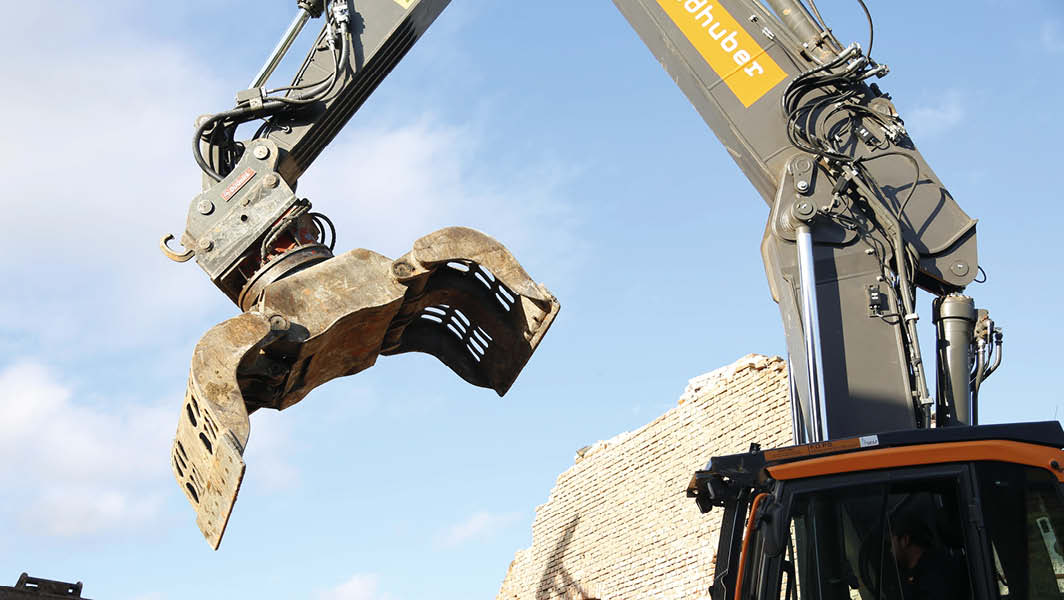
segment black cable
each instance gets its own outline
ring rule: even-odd
[[[200,142],[205,141],[211,146],[215,130],[218,120],[217,115],[206,120],[197,127],[194,137],[193,144],[193,151],[195,160],[203,172],[216,181],[220,181],[223,177],[214,169],[213,153],[209,153],[209,158],[204,158]],[[204,134],[209,128],[212,134],[205,140],[203,138]]]
[[[213,138],[209,137],[204,140],[204,134],[209,130],[213,136],[217,127],[234,127],[242,123],[260,118],[265,115],[271,115],[284,108],[284,104],[272,100],[257,108],[245,107],[236,108],[209,116],[196,129],[193,142],[193,151],[196,162],[204,172],[215,181],[219,181],[223,178],[204,157],[200,145],[202,140],[210,143]]]
[[[303,90],[313,86],[320,86],[324,83],[328,84],[326,88],[313,93],[314,97],[311,101],[328,101],[331,93],[336,89],[336,85],[342,74],[350,70],[349,58],[352,51],[352,44],[350,35],[344,26],[341,32],[342,45],[339,58],[335,47],[332,52],[333,64],[333,73],[325,78],[311,84],[305,84],[298,86],[288,86],[269,90],[269,94],[284,91]],[[258,128],[251,139],[258,139],[267,136],[276,125],[272,119],[266,119]],[[288,104],[300,104],[299,98],[287,98]],[[277,98],[282,101],[286,101],[286,98]]]
[[[974,367],[974,372],[970,381],[971,395],[971,399],[973,408],[978,407],[978,401],[979,391],[982,383],[985,379],[986,358],[982,352],[977,351],[976,363]],[[970,419],[976,424],[975,415],[970,415]]]
[[[332,99],[334,90],[338,92],[342,91],[342,87],[337,90],[337,84],[340,80],[342,75],[347,74],[350,70],[350,56],[353,51],[353,44],[349,33],[345,24],[340,27],[340,32],[341,46],[339,60],[336,56],[335,49],[333,51],[334,69],[335,77],[327,89],[322,93],[320,97],[322,101],[328,101]]]
[[[333,91],[344,72],[348,72],[352,43],[346,26],[340,26],[341,45],[339,60],[334,48],[330,53],[333,60],[332,74],[312,84],[284,87],[268,92],[260,107],[252,108],[249,101],[245,101],[233,109],[212,115],[197,127],[194,139],[194,157],[200,169],[215,181],[220,181],[239,155],[239,145],[235,140],[235,129],[242,123],[262,118],[268,119],[257,129],[254,140],[270,128],[269,118],[294,106],[301,106],[325,100]],[[217,164],[211,151],[209,158],[205,158],[201,146],[204,140],[211,147],[220,149]],[[304,92],[291,96],[271,96],[267,94],[286,90],[290,91],[300,90]]]
[[[328,75],[321,79],[315,82],[308,83],[297,85],[291,85],[275,88],[267,91],[267,96],[281,92],[300,91],[327,83],[329,79],[335,76],[337,72],[337,58],[335,52],[332,52],[333,66],[332,74]],[[320,50],[321,46],[316,47]]]
[[[897,283],[897,275],[889,268],[886,257],[887,253],[886,240],[881,240],[872,235],[872,230],[862,226],[863,220],[868,220],[874,227],[881,230],[882,226],[875,221],[874,215],[868,215],[862,208],[861,212],[865,219],[859,218],[854,212],[858,207],[852,204],[847,204],[844,209],[850,213],[850,217],[840,213],[835,216],[848,220],[853,224],[853,228],[859,233],[861,241],[870,248],[880,267],[880,274],[888,292],[891,296],[896,307],[903,310],[903,303],[895,287]],[[896,312],[879,315],[881,319],[892,325],[901,327],[904,323],[902,314]],[[888,321],[892,318],[897,320],[894,322]]]
[[[787,121],[787,134],[791,142],[800,149],[820,157],[848,163],[852,162],[853,158],[841,152],[829,141],[818,135],[817,129],[821,121],[826,121],[833,115],[849,106],[857,106],[847,102],[864,89],[863,80],[873,71],[868,69],[869,62],[858,53],[859,59],[846,64],[853,52],[843,52],[835,60],[801,74],[790,81],[781,98],[781,106]],[[802,104],[803,100],[809,93],[822,92],[822,96],[809,103]],[[831,104],[839,105],[825,116],[824,111]],[[845,68],[840,72],[833,71],[845,63]]]
[[[320,226],[323,221],[328,227],[330,231],[329,244],[326,245],[331,252],[334,248],[336,243],[336,229],[332,221],[325,215],[321,213],[310,213],[310,215],[315,221],[321,233],[321,242],[324,246],[325,236],[324,228]]]
[[[988,377],[995,372],[1001,363],[1003,354],[1003,336],[999,331],[993,332],[993,343],[996,349],[996,352],[993,363],[988,369],[984,376],[984,379]]]
[[[817,82],[812,84],[805,84],[785,93],[785,114],[788,118],[788,131],[797,131],[808,142],[812,142],[815,132],[810,122],[810,117],[816,108],[826,103],[830,104],[835,101],[835,96],[831,94],[826,94],[810,103],[800,104],[805,95],[822,89],[828,86],[828,82]],[[804,121],[804,125],[799,128],[799,120]]]
[[[827,71],[840,65],[847,59],[847,53],[845,52],[830,62],[811,69],[797,76],[789,82],[781,98],[781,105],[785,114],[789,113],[793,110],[789,105],[789,99],[794,90],[799,86],[808,86],[812,88],[818,87],[823,83],[807,84],[806,82],[820,72]]]
[[[334,87],[339,75],[339,66],[336,62],[335,54],[333,54],[334,66],[333,73],[323,80],[315,87],[308,90],[301,94],[290,96],[280,96],[271,98],[290,105],[304,105],[313,103],[318,101],[328,94]],[[346,50],[348,44],[344,43],[344,49]]]
[[[919,162],[913,157],[907,153],[895,151],[881,153],[873,156],[860,158],[854,161],[858,165],[869,162],[888,156],[900,156],[906,159],[913,165],[915,172],[914,180],[906,197],[899,207],[896,215],[898,220],[901,220],[908,204],[914,195],[915,190],[919,183],[921,172]],[[869,177],[877,189],[881,189],[877,181],[869,173]]]
[[[270,245],[283,234],[285,230],[300,217],[307,213],[310,208],[310,203],[304,199],[297,201],[281,219],[274,225],[271,228],[264,237],[260,247],[260,258],[264,263],[269,253],[268,251]]]
[[[313,88],[301,95],[294,97],[285,96],[273,98],[287,104],[300,105],[310,104],[324,99],[333,91],[342,72],[347,70],[351,46],[346,28],[342,28],[341,39],[341,54],[339,60],[336,59],[335,53],[331,53],[333,57],[333,74],[321,83],[317,88]]]
[[[867,188],[868,196],[876,196],[877,202],[870,201],[866,203],[881,221],[890,221],[892,231],[882,229],[894,251],[894,265],[899,287],[899,295],[904,306],[903,338],[909,349],[908,356],[912,373],[919,387],[915,390],[919,398],[914,398],[914,404],[923,400],[927,395],[926,383],[915,324],[907,316],[915,314],[915,295],[914,284],[907,271],[908,248],[902,235],[900,218],[888,211],[881,195],[881,187],[866,169],[858,163],[858,179]],[[916,265],[912,265],[914,274]],[[882,222],[879,227],[883,228]]]
[[[872,49],[874,40],[874,27],[872,18],[866,4],[865,4],[864,0],[857,0],[864,12],[865,13],[869,28],[869,40],[866,55],[871,60]]]
[[[841,119],[830,128],[827,133],[829,139],[841,138],[841,132],[848,129],[851,135],[849,141],[854,144],[854,149],[850,154],[856,154],[856,144],[859,139],[867,144],[868,140],[852,133],[856,125],[861,127],[861,118],[866,118],[875,122],[885,131],[889,126],[879,114],[858,104],[850,103],[838,106],[823,117],[826,123],[836,114],[842,112],[852,113],[845,119]],[[879,141],[878,145],[872,147],[874,151],[887,151],[891,146],[888,135]],[[855,115],[862,117],[855,119]]]

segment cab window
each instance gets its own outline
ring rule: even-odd
[[[785,547],[777,549],[779,565],[774,596],[784,600],[917,600],[930,599],[959,600],[971,598],[969,564],[965,550],[958,479],[942,478],[895,482],[878,482],[797,493],[792,497],[785,529],[778,537],[786,539]]]
[[[994,588],[999,598],[1018,599],[1061,598],[1064,591],[1064,515],[1059,482],[1047,470],[1010,463],[987,462],[975,464],[975,468],[983,511],[983,517],[992,555]]]

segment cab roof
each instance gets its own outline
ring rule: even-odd
[[[766,478],[766,468],[774,466],[833,455],[900,447],[994,440],[1025,443],[1057,449],[1064,448],[1064,430],[1058,421],[1038,422],[892,431],[870,435],[764,450],[754,443],[749,452],[712,458],[705,469],[697,472],[688,486],[687,495],[700,500],[700,507],[715,494],[707,487],[711,479],[717,481],[716,487],[727,480],[727,487],[751,487]]]

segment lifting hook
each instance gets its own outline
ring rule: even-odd
[[[167,243],[175,237],[171,234],[166,234],[161,240],[159,245],[162,252],[172,261],[181,263],[186,262],[194,256],[194,252],[191,250],[186,250],[184,253],[178,254],[168,247]]]

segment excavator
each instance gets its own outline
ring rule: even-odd
[[[1003,332],[964,290],[979,276],[975,221],[965,214],[919,152],[889,94],[876,83],[890,70],[872,57],[874,25],[865,2],[857,0],[869,23],[868,47],[840,44],[812,0],[613,0],[616,6],[688,98],[768,205],[768,217],[761,248],[771,295],[779,305],[787,340],[794,446],[718,456],[693,477],[686,491],[703,513],[722,509],[712,599],[1060,598],[1064,593],[1064,451],[1064,435],[1059,422],[978,425],[979,386],[1001,365]],[[935,385],[931,393],[917,329],[916,290],[932,294]]]
[[[722,511],[712,595],[713,600],[768,598],[1060,598],[1064,590],[1064,507],[1064,431],[1057,422],[978,425],[979,389],[1001,363],[1003,332],[964,290],[979,277],[975,221],[963,211],[917,149],[892,99],[877,83],[890,69],[873,58],[873,20],[863,0],[856,0],[869,22],[869,42],[842,45],[811,0],[612,0],[716,135],[768,206],[761,252],[772,297],[779,305],[787,341],[794,446],[714,457],[685,490],[703,512]],[[332,256],[335,233],[328,219],[294,194],[297,180],[449,2],[445,0],[299,0],[297,16],[250,85],[237,93],[233,108],[198,119],[192,149],[203,176],[203,191],[191,201],[181,252],[161,241],[162,251],[175,261],[195,260],[243,313],[209,330],[196,346],[170,465],[207,541],[217,549],[240,487],[252,411],[287,408],[327,381],[371,367],[378,356],[417,351],[433,354],[469,383],[506,393],[559,311],[556,298],[530,277],[501,243],[463,227],[440,230],[416,241],[410,253],[393,260],[364,249]],[[308,19],[324,16],[324,25],[291,84],[271,89],[265,84]],[[918,335],[917,290],[931,294],[935,360],[932,390]],[[252,137],[238,142],[237,127],[255,122]]]

